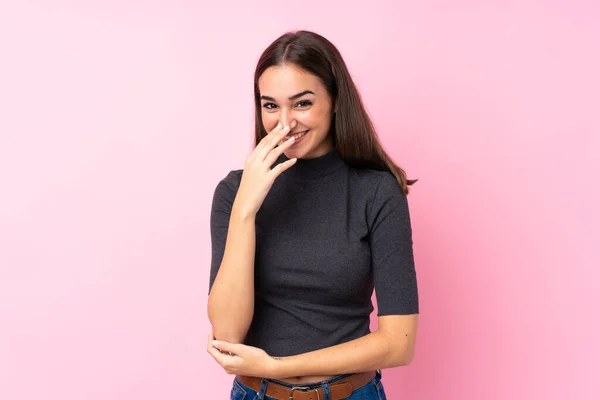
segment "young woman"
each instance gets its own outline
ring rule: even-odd
[[[211,213],[212,258],[209,289],[208,314],[212,326],[207,350],[228,373],[235,375],[230,399],[281,399],[290,400],[385,399],[381,369],[410,364],[413,357],[419,312],[417,283],[413,258],[411,225],[407,200],[408,186],[413,183],[383,150],[340,53],[326,38],[312,32],[301,31],[282,35],[268,47],[259,59],[254,78],[255,104],[255,147],[242,170],[232,170],[215,188]],[[378,330],[370,332],[373,289],[376,294],[378,309]]]

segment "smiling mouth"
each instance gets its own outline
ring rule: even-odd
[[[303,131],[288,135],[284,138],[286,140],[291,138],[292,137],[296,137],[294,138],[298,139],[306,135],[309,130],[304,130],[306,131]]]

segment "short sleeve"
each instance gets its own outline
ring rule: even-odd
[[[400,185],[392,174],[388,172],[383,172],[381,180],[375,190],[369,213],[369,238],[371,250],[373,277],[378,309],[378,316],[387,315],[419,314],[418,291],[412,244],[412,232],[407,197],[402,193]]]
[[[224,255],[224,251],[228,232],[230,216],[233,204],[240,184],[242,170],[228,172],[230,173],[218,183],[214,191],[211,209],[210,220],[211,248],[211,263],[209,283],[209,294],[214,282]]]

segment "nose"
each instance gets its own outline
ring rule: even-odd
[[[285,111],[282,111],[280,119],[282,126],[286,126],[286,125],[290,126],[290,129],[296,128],[297,122],[295,119],[293,119],[289,112]]]

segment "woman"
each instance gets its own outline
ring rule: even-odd
[[[212,325],[207,350],[228,373],[235,375],[230,399],[306,399],[321,400],[386,398],[381,378],[381,369],[410,364],[413,357],[417,329],[418,295],[412,248],[412,234],[406,195],[412,183],[384,152],[339,51],[328,40],[312,32],[300,31],[281,36],[267,48],[259,59],[254,78],[255,104],[255,147],[242,170],[231,171],[216,187],[211,212],[212,258],[207,312]],[[371,298],[374,288],[378,306],[378,330],[370,333]]]

